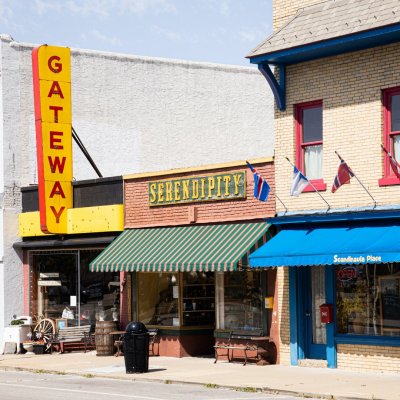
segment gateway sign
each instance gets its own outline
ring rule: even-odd
[[[72,174],[72,132],[71,77],[70,49],[66,48],[43,45],[32,50],[32,56],[34,98],[38,172],[40,220],[41,230],[45,233],[67,233],[67,209],[73,208]]]

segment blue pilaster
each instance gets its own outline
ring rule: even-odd
[[[289,270],[289,300],[290,322],[290,361],[292,366],[297,366],[299,357],[298,354],[298,339],[297,320],[298,316],[297,303],[297,276],[295,267],[291,267]]]
[[[336,318],[334,318],[334,322],[326,325],[326,334],[327,338],[326,351],[327,363],[329,368],[337,368],[337,354],[335,344]],[[326,303],[333,304],[334,311],[334,317],[336,314],[335,283],[335,266],[325,266],[325,281]]]

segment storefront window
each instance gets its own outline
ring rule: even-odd
[[[244,271],[242,272],[230,272],[218,273],[217,287],[218,289],[218,317],[217,328],[231,330],[243,330],[262,329],[262,294],[261,273],[257,271]]]
[[[55,320],[60,319],[67,319],[67,326],[90,324],[94,326],[97,320],[119,320],[119,273],[97,273],[89,272],[89,264],[102,250],[72,250],[66,251],[31,252],[30,307],[32,315],[41,315]]]
[[[179,278],[178,273],[146,273],[137,273],[138,303],[138,319],[145,324],[151,325],[170,326],[180,326],[178,305],[179,293]]]
[[[336,269],[336,294],[337,316],[337,332],[343,334],[353,334],[383,336],[400,336],[400,264],[381,264],[379,265],[339,266]]]
[[[182,301],[183,317],[183,325],[188,326],[215,326],[215,293],[214,272],[186,272],[181,275],[183,275]]]

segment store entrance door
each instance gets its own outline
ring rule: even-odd
[[[325,267],[317,266],[312,267],[305,267],[299,268],[299,294],[303,301],[300,306],[299,321],[300,332],[304,332],[303,340],[304,358],[309,359],[326,359],[326,330],[325,325],[321,323],[319,307],[325,303]]]

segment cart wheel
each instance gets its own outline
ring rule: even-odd
[[[55,326],[54,321],[48,318],[45,318],[38,322],[34,328],[34,332],[35,338],[38,338],[43,339],[46,344],[49,344],[54,336],[55,332]]]

